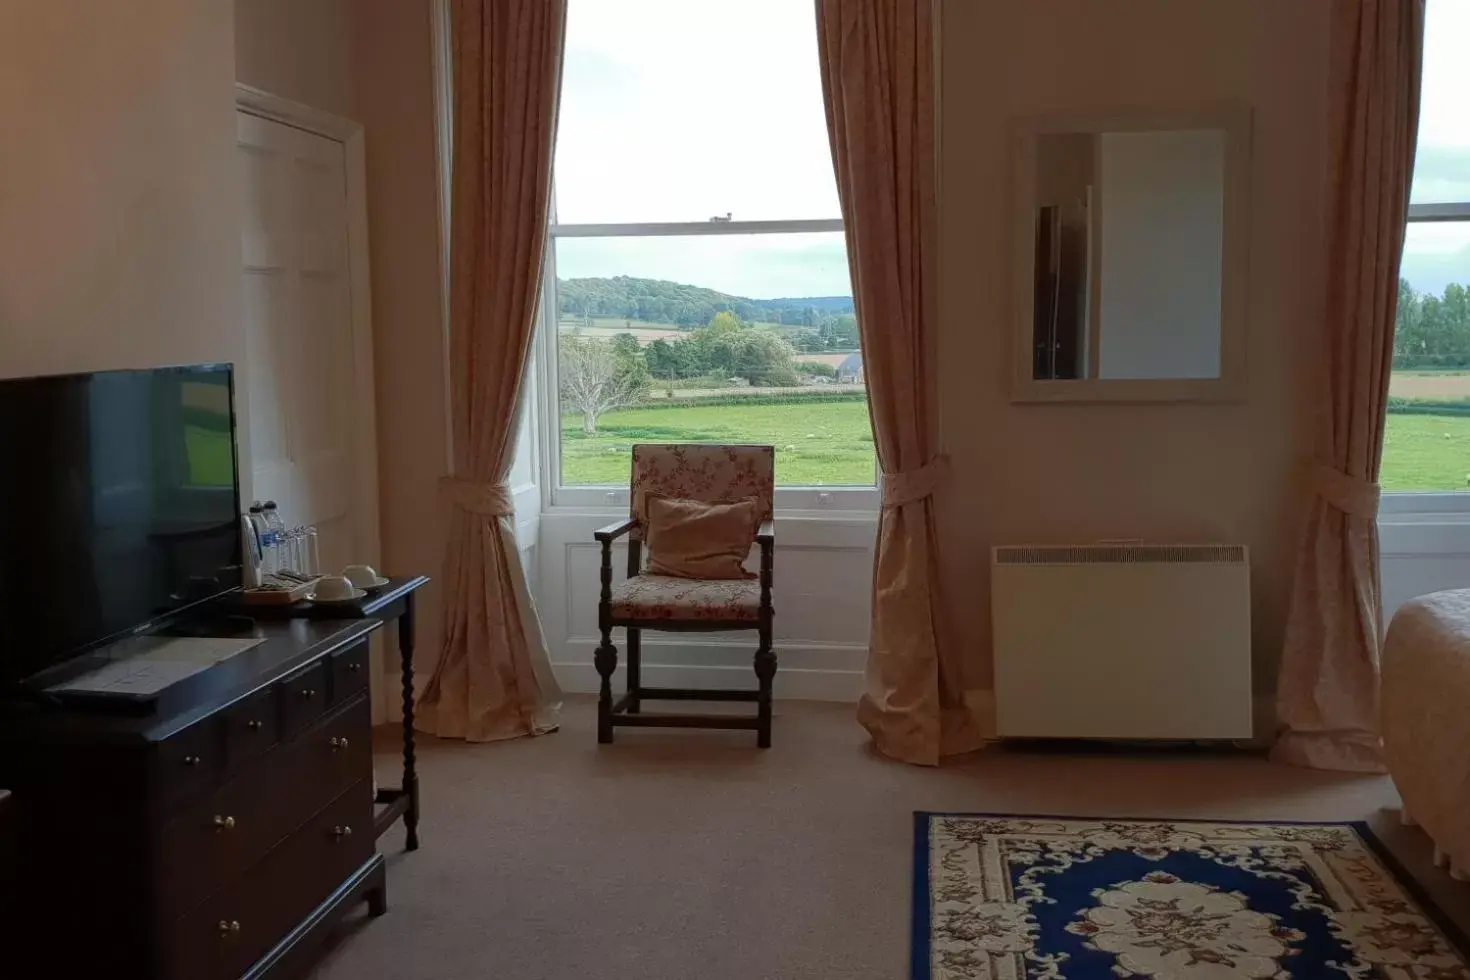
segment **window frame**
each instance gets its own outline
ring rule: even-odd
[[[536,356],[542,402],[540,416],[541,473],[544,477],[544,508],[627,512],[630,505],[629,485],[568,486],[563,484],[561,469],[561,412],[556,345],[553,341],[559,321],[556,291],[556,242],[558,238],[633,237],[685,237],[709,235],[737,235],[831,233],[845,230],[842,218],[704,222],[595,223],[561,223],[557,220],[554,190],[543,267],[543,283],[537,329]],[[880,476],[875,457],[875,483],[868,486],[777,486],[774,506],[779,514],[800,518],[836,518],[869,517],[877,511],[881,503]]]
[[[1378,516],[1380,520],[1408,517],[1444,516],[1457,523],[1470,522],[1470,491],[1384,491],[1380,497]],[[1445,203],[1411,203],[1408,207],[1405,230],[1415,223],[1470,223],[1470,202],[1449,202]]]

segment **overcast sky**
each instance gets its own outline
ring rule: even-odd
[[[1470,0],[1428,0],[1418,152],[1412,202],[1470,202]],[[1448,282],[1470,283],[1470,222],[1458,223],[1410,224],[1401,272],[1417,290],[1441,293]]]
[[[570,0],[556,168],[557,219],[568,223],[702,221],[729,213],[737,220],[840,218],[821,91],[813,5],[807,0],[720,0]],[[667,279],[757,298],[851,294],[840,232],[831,234],[560,241],[557,257],[559,277],[628,275]]]
[[[803,0],[618,0],[570,0],[556,170],[557,218],[566,223],[700,221],[730,213],[738,220],[840,217],[822,101],[812,4]],[[626,239],[561,239],[556,253],[559,277],[630,275],[673,280],[758,298],[851,293],[840,234]],[[1429,0],[1415,201],[1470,201],[1470,0]],[[1411,226],[1402,272],[1416,288],[1439,293],[1448,281],[1470,282],[1470,223]]]

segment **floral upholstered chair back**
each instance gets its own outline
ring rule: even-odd
[[[758,500],[759,521],[772,520],[773,514],[774,480],[774,447],[755,445],[636,444],[632,448],[630,515],[641,524],[646,523],[646,498],[650,495],[715,503],[754,497]]]

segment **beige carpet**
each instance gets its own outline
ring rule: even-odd
[[[401,828],[380,842],[389,859],[389,912],[375,921],[356,914],[344,926],[315,976],[322,980],[564,980],[568,978],[700,980],[907,977],[913,809],[1092,816],[1363,820],[1398,804],[1389,780],[1300,771],[1244,756],[987,751],[934,771],[892,763],[871,755],[848,706],[778,702],[774,749],[759,752],[750,733],[621,730],[614,746],[596,746],[590,700],[569,703],[562,732],[541,739],[481,746],[424,739],[421,753],[422,849],[403,854]],[[1391,843],[1451,914],[1470,924],[1470,889],[1429,868],[1423,838],[1383,818]],[[378,744],[379,776],[387,783],[398,769],[391,731]]]

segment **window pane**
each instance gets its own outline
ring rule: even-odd
[[[1470,90],[1470,59],[1465,58],[1465,40],[1470,37],[1470,0],[1435,0],[1427,5],[1425,44],[1418,146],[1411,200],[1416,203],[1470,203],[1470,115],[1465,99]]]
[[[1383,490],[1433,492],[1470,491],[1470,222],[1422,223],[1409,224],[1401,273],[1399,303],[1381,479]]]
[[[796,0],[570,0],[555,166],[557,220],[564,223],[702,221],[731,214],[734,220],[840,218],[822,99],[813,6]]]
[[[554,239],[563,486],[628,484],[631,445],[637,442],[756,443],[775,445],[778,486],[873,486],[875,457],[843,239],[840,233],[783,234]]]

